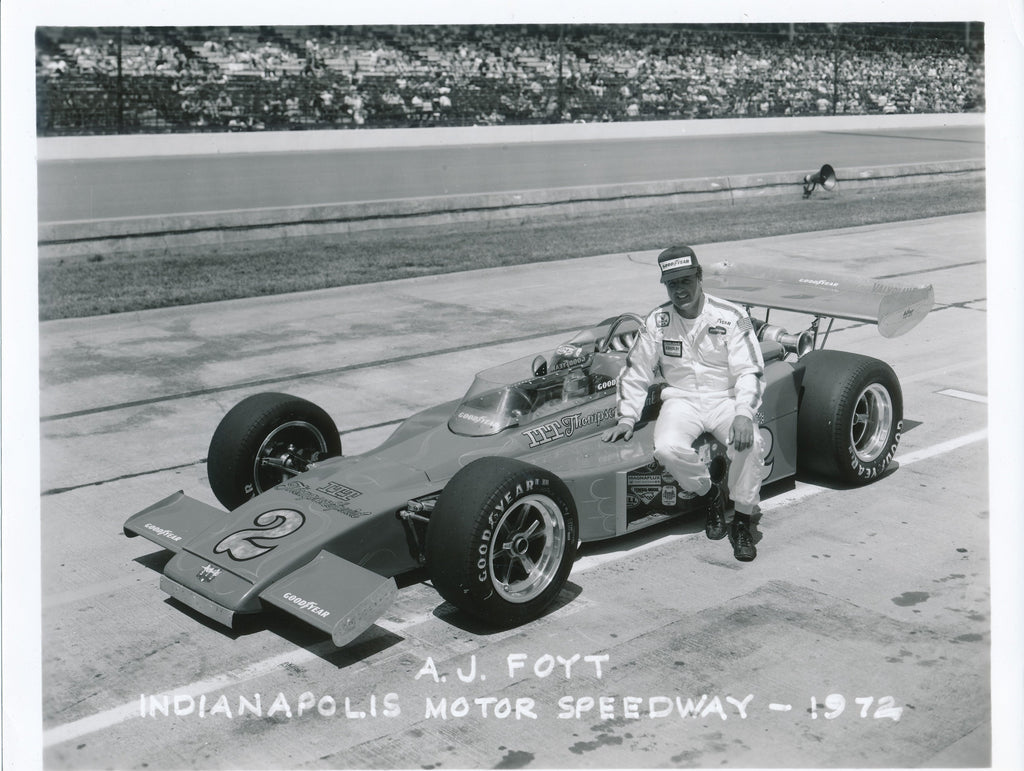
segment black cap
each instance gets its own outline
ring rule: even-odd
[[[661,274],[661,282],[665,283],[674,279],[697,273],[700,267],[695,253],[689,246],[673,246],[663,251],[658,257],[658,263]]]

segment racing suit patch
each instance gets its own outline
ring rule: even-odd
[[[665,356],[680,358],[682,357],[682,342],[677,340],[663,340],[663,352]]]
[[[708,333],[712,335],[727,335],[727,328],[720,326],[712,326],[708,328]]]
[[[670,320],[670,315],[666,312],[659,312],[656,316],[656,323],[657,327],[662,328],[669,326]]]

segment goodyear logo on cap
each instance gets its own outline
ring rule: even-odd
[[[692,257],[688,256],[681,257],[675,258],[660,263],[661,271],[662,273],[681,268],[692,267],[693,263]]]

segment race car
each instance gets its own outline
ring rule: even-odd
[[[373,625],[397,595],[398,579],[421,572],[446,601],[489,624],[506,628],[527,623],[547,611],[565,586],[580,544],[630,533],[672,518],[703,514],[703,501],[682,489],[654,458],[652,435],[663,383],[652,385],[641,420],[630,442],[605,443],[600,434],[617,422],[616,387],[643,319],[630,311],[585,328],[553,350],[540,351],[478,373],[464,396],[406,418],[383,444],[361,455],[343,456],[337,425],[325,410],[305,399],[280,393],[260,393],[242,400],[225,415],[212,435],[207,460],[210,487],[226,511],[186,496],[181,490],[128,518],[124,534],[142,536],[173,553],[161,575],[161,589],[188,607],[229,627],[241,618],[275,606],[328,634],[337,646],[347,645]],[[887,338],[906,333],[925,317],[935,302],[931,286],[907,286],[721,263],[705,268],[705,289],[748,308],[765,360],[763,405],[755,420],[765,440],[764,485],[801,473],[822,476],[844,485],[871,483],[888,469],[900,440],[903,412],[901,387],[892,367],[876,358],[824,348],[835,318],[871,323]],[[725,479],[726,448],[707,434],[694,444],[703,459]],[[806,328],[793,334],[768,322],[775,309],[813,316]]]

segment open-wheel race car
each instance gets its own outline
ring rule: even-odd
[[[123,530],[173,552],[161,577],[161,589],[183,604],[229,627],[240,617],[275,606],[325,632],[339,647],[357,638],[381,616],[397,593],[396,578],[424,571],[442,598],[489,624],[507,628],[541,616],[560,593],[570,573],[580,543],[618,536],[703,510],[701,500],[682,490],[653,457],[652,427],[660,406],[660,385],[652,386],[643,415],[630,442],[605,443],[600,434],[617,421],[616,386],[642,318],[626,312],[583,330],[552,351],[539,352],[478,373],[464,397],[407,417],[381,446],[358,456],[344,457],[336,424],[324,410],[303,398],[264,392],[243,399],[225,415],[212,436],[207,462],[210,486],[226,512],[177,492],[127,519]],[[763,406],[756,421],[768,448],[762,473],[765,485],[804,472],[853,486],[873,481],[889,467],[900,438],[903,410],[901,387],[890,365],[865,355],[823,349],[836,318],[875,324],[884,337],[903,334],[922,320],[934,304],[932,289],[720,263],[705,269],[704,286],[712,293],[764,314],[754,319],[765,362]],[[812,315],[808,328],[792,334],[768,322],[773,309]],[[705,434],[694,445],[707,463],[726,458],[726,448]]]

